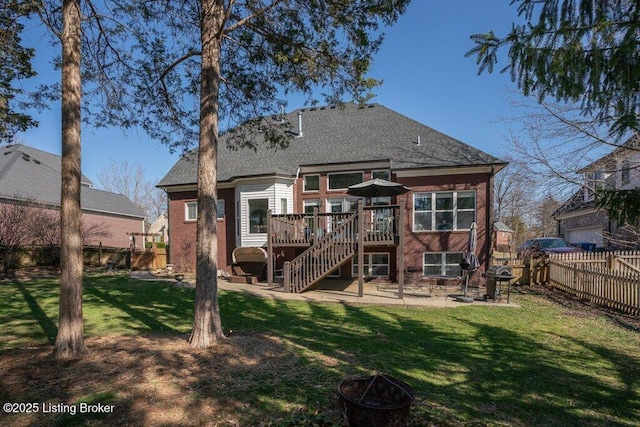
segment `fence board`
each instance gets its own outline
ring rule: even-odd
[[[550,285],[579,298],[595,304],[613,309],[636,316],[640,315],[640,275],[636,272],[630,272],[612,269],[596,265],[592,266],[577,262],[573,259],[558,259],[561,257],[552,257],[549,261],[549,281]]]

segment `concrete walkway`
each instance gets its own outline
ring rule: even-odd
[[[246,284],[230,283],[224,278],[218,278],[218,288],[222,290],[245,293],[256,297],[286,300],[296,300],[314,302],[338,303],[358,305],[372,305],[418,307],[432,307],[436,308],[480,306],[497,307],[520,307],[512,303],[506,303],[506,296],[497,302],[487,301],[477,298],[471,303],[457,301],[454,296],[446,290],[442,292],[430,292],[428,288],[418,287],[405,288],[403,298],[399,300],[397,287],[391,284],[371,283],[365,283],[362,297],[358,297],[358,281],[330,280],[325,280],[316,286],[316,289],[297,294],[284,292],[282,286],[269,287],[267,283]],[[183,281],[178,282],[171,276],[157,275],[144,271],[131,271],[130,276],[135,279],[149,281],[164,281],[171,282],[180,287],[195,288],[195,278],[187,276]],[[449,288],[453,292],[460,293],[460,289]]]

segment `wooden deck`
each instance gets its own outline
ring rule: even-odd
[[[357,211],[349,213],[319,213],[316,208],[312,214],[298,214],[276,215],[268,214],[268,249],[269,259],[273,259],[274,248],[305,247],[305,251],[293,260],[285,262],[283,276],[285,291],[297,293],[304,291],[355,256],[358,256],[359,282],[362,288],[363,279],[364,247],[371,246],[388,246],[396,247],[400,254],[404,253],[404,236],[401,231],[404,227],[404,204],[366,207],[360,201]],[[399,283],[403,283],[403,255],[398,257]],[[273,262],[269,262],[267,274],[271,285],[274,277]]]

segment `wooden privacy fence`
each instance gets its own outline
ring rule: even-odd
[[[552,286],[598,305],[610,308],[636,316],[640,315],[640,252],[628,252],[594,253],[553,255],[549,257],[548,283]]]

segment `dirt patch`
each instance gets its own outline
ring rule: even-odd
[[[53,267],[31,267],[29,268],[11,270],[4,272],[0,271],[0,281],[4,280],[19,281],[26,281],[42,279],[56,278],[60,277],[60,269]]]
[[[188,347],[187,337],[147,336],[88,338],[87,344],[91,352],[89,356],[77,361],[57,362],[50,357],[52,347],[44,346],[0,351],[0,394],[2,402],[35,403],[39,404],[38,413],[8,415],[0,411],[0,424],[14,426],[80,424],[129,425],[212,425],[226,426],[247,425],[276,425],[265,421],[263,405],[280,405],[276,411],[272,406],[268,412],[276,419],[314,416],[299,402],[288,402],[279,395],[279,389],[307,381],[322,389],[334,390],[334,379],[306,378],[308,360],[303,361],[291,351],[290,344],[278,336],[257,335],[234,335],[210,349],[194,350]],[[330,407],[322,411],[339,424],[342,417],[336,407]],[[100,412],[80,413],[82,405]]]

